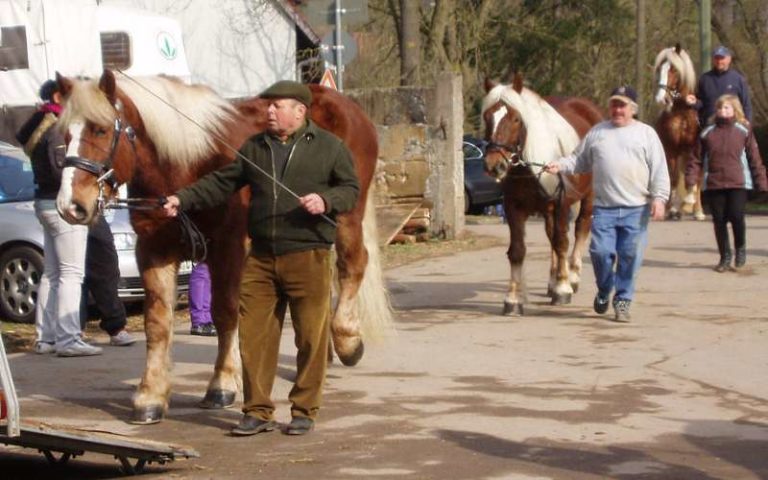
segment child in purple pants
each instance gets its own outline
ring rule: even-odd
[[[189,287],[189,304],[191,323],[190,335],[203,336],[216,336],[217,332],[212,320],[210,309],[211,299],[211,283],[209,271],[206,263],[202,263],[195,264],[190,274]]]

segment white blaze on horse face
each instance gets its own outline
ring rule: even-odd
[[[664,62],[661,66],[659,70],[658,85],[658,89],[655,97],[655,101],[659,104],[663,104],[666,103],[667,92],[667,88],[669,76],[669,71],[671,66],[669,62]]]
[[[75,171],[75,167],[65,167],[62,172],[61,184],[59,192],[57,196],[57,209],[62,216],[66,217],[69,209],[72,203],[73,191],[73,183]],[[74,122],[69,125],[68,131],[72,137],[67,148],[66,157],[77,157],[78,153],[81,135],[84,125],[79,122]]]
[[[495,137],[496,132],[501,121],[508,112],[506,108],[499,108],[494,112],[493,116],[492,135],[492,139],[494,135]]]

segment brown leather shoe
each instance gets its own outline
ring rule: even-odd
[[[287,426],[285,430],[285,434],[290,435],[304,435],[308,433],[313,430],[314,426],[314,421],[307,417],[293,417],[291,421]]]
[[[276,426],[276,422],[272,420],[264,420],[248,415],[243,415],[243,416],[238,425],[231,430],[231,434],[235,436],[247,436],[274,430]]]

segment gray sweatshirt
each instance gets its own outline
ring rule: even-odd
[[[667,202],[670,192],[670,182],[664,150],[659,138],[654,129],[646,124],[636,120],[623,127],[617,127],[607,120],[594,126],[571,155],[560,159],[558,163],[562,172],[567,174],[592,172],[593,176],[594,204],[601,207],[642,206],[657,198]]]

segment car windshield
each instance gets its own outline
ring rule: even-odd
[[[16,202],[33,200],[35,188],[33,173],[31,164],[22,151],[16,148],[0,146],[0,203]]]

